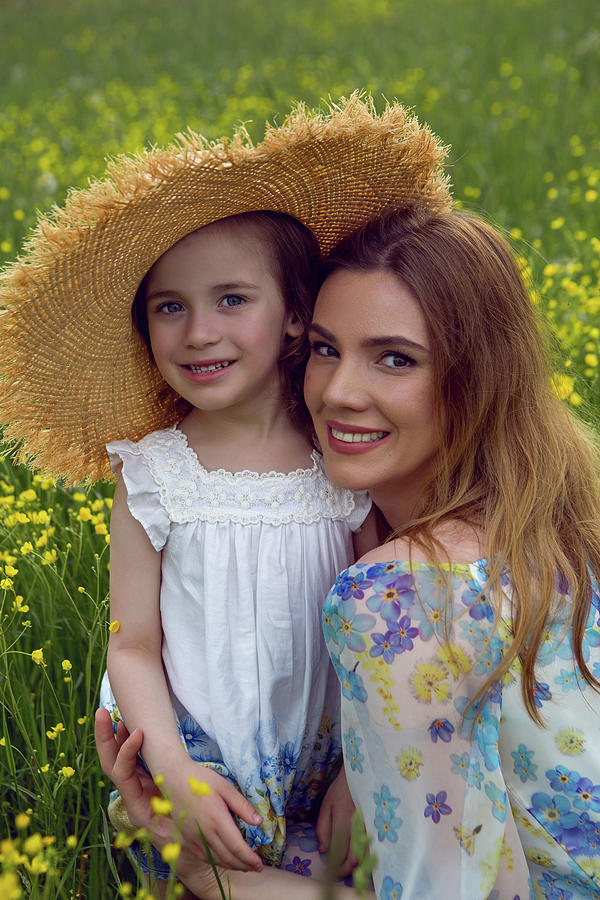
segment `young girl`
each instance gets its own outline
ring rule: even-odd
[[[333,769],[337,748],[336,704],[317,623],[320,604],[334,573],[352,557],[351,531],[359,529],[369,506],[365,498],[330,485],[312,448],[299,398],[302,363],[296,347],[310,315],[310,285],[316,260],[309,228],[323,252],[364,221],[391,205],[417,204],[436,211],[451,203],[441,165],[446,149],[396,103],[377,116],[372,103],[353,97],[320,116],[299,109],[254,148],[241,132],[229,143],[212,146],[190,134],[176,146],[113,162],[107,179],[69,197],[66,207],[41,222],[24,258],[3,274],[0,305],[6,307],[0,339],[3,386],[0,408],[6,436],[21,442],[21,454],[52,475],[96,479],[107,474],[105,444],[118,477],[112,521],[110,679],[128,728],[143,730],[143,756],[153,775],[163,775],[177,817],[186,809],[183,836],[197,844],[199,823],[218,862],[231,868],[261,868],[261,858],[307,874],[311,837],[299,836],[300,855],[283,857],[289,823],[312,818]],[[325,846],[337,804],[331,795],[321,808],[320,835]],[[189,775],[208,782],[212,794],[199,800],[190,793]],[[338,818],[349,819],[342,776],[334,791],[344,798]],[[230,814],[241,819],[245,841]]]
[[[340,758],[337,689],[321,638],[320,602],[339,569],[353,557],[351,532],[360,529],[370,504],[366,497],[335,488],[326,478],[307,434],[294,423],[284,396],[299,389],[294,370],[304,361],[300,346],[294,358],[293,341],[302,335],[312,307],[312,284],[318,269],[318,249],[312,235],[296,221],[280,213],[248,213],[211,224],[183,238],[158,259],[143,281],[132,314],[164,379],[192,409],[175,427],[151,433],[138,442],[125,440],[109,443],[108,451],[117,479],[111,522],[111,618],[120,624],[109,640],[108,672],[118,708],[129,729],[143,729],[143,758],[154,776],[161,774],[177,822],[183,812],[183,838],[198,845],[199,825],[218,863],[229,868],[261,868],[260,856],[271,864],[281,865],[287,838],[287,819],[304,825],[312,819]],[[191,794],[189,777],[206,781],[212,794],[200,799]],[[331,816],[348,820],[348,803],[339,811],[334,802]],[[230,813],[245,821],[245,842]]]

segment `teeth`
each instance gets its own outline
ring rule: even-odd
[[[220,363],[212,364],[208,366],[201,366],[189,365],[188,367],[192,372],[197,373],[210,373],[229,366],[232,363],[229,361]]]
[[[385,432],[381,431],[366,433],[345,433],[332,428],[332,436],[336,439],[347,443],[372,442],[380,439],[384,436]]]

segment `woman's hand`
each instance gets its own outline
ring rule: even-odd
[[[150,836],[152,842],[159,850],[168,842],[174,840],[174,824],[168,817],[158,816],[153,812],[151,800],[161,796],[150,774],[141,766],[137,764],[137,756],[143,741],[143,735],[140,729],[136,729],[130,736],[122,721],[118,726],[115,738],[111,717],[106,709],[101,708],[96,711],[95,722],[95,735],[97,750],[103,772],[112,781],[119,792],[127,811],[130,822],[136,828],[144,828]]]
[[[350,874],[357,865],[358,861],[351,848],[351,821],[355,808],[347,783],[343,766],[338,775],[329,787],[321,805],[317,822],[316,833],[320,853],[330,852],[335,874],[338,878],[343,878]]]

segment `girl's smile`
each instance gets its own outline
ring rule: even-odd
[[[399,508],[405,511],[413,508],[431,472],[434,458],[439,446],[439,426],[434,410],[433,372],[429,340],[424,318],[417,299],[396,275],[386,270],[366,271],[339,269],[327,278],[318,296],[310,331],[311,353],[305,377],[305,396],[323,452],[328,475],[338,484],[356,490],[368,488],[374,500],[384,513],[392,506],[397,521]]]

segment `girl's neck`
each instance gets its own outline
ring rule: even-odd
[[[307,437],[295,428],[284,406],[257,420],[250,416],[235,415],[223,410],[213,412],[196,409],[192,410],[179,426],[204,467],[208,470],[223,469],[232,472],[247,470],[260,473],[269,471],[288,472],[311,466],[311,444]]]

